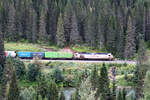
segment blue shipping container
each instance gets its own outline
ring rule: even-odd
[[[31,56],[34,57],[36,56],[40,58],[44,58],[45,57],[45,53],[43,52],[31,52]]]
[[[31,57],[31,52],[17,52],[18,57],[23,58],[31,58],[32,56]]]

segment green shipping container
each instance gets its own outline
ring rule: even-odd
[[[45,52],[45,58],[72,58],[73,56],[73,54],[72,53],[58,52]]]
[[[73,56],[73,54],[71,53],[62,52],[58,52],[58,56],[60,57],[57,58],[72,58]]]
[[[58,58],[58,53],[56,52],[45,52],[45,58]]]

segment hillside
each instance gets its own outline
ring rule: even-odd
[[[1,27],[0,32],[2,32],[4,36],[5,41],[14,42],[39,43],[52,45],[56,45],[59,47],[63,47],[75,45],[81,45],[85,44],[87,48],[88,47],[95,49],[100,49],[100,51],[106,51],[112,53],[118,57],[123,58],[130,59],[134,58],[139,46],[139,42],[141,37],[149,46],[150,34],[150,28],[149,30],[150,24],[150,8],[149,0],[100,0],[102,1],[96,0],[62,0],[64,1],[58,0],[14,0],[11,2],[10,0],[4,1],[6,0],[1,0],[0,3],[1,4],[0,9],[1,14],[0,21],[0,25]]]
[[[16,42],[17,43],[13,42],[5,42],[4,44],[6,52],[7,51],[25,51],[38,52],[53,51],[68,52],[91,52],[95,53],[94,52],[96,53],[107,52],[103,50],[102,52],[100,49],[94,49],[91,47],[89,47],[85,45],[73,45],[69,47],[60,48],[60,47],[52,45],[41,44],[35,43],[30,43]]]
[[[0,100],[150,100],[150,0],[0,0]],[[15,58],[16,53],[9,54],[6,50],[15,51],[32,51],[30,52],[19,52]],[[114,57],[116,61],[98,61],[101,59],[106,60],[113,60]],[[91,53],[71,53],[69,52],[93,52]],[[58,52],[45,52],[47,51],[60,51]],[[95,62],[95,58],[99,58]],[[36,53],[41,52],[43,53]],[[70,53],[63,53],[68,52]]]

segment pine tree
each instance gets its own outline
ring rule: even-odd
[[[95,66],[91,73],[90,82],[91,80],[92,88],[95,90],[98,86],[98,72],[96,67]]]
[[[101,69],[100,77],[99,78],[99,82],[98,91],[97,91],[100,95],[98,96],[102,95],[101,96],[100,98],[103,100],[107,100],[110,99],[110,93],[109,82],[108,73],[105,65],[104,63]]]
[[[135,28],[132,18],[131,20],[131,16],[130,18],[129,16],[128,22],[127,26],[128,25],[127,29],[127,33],[126,40],[125,53],[124,51],[125,55],[124,53],[126,59],[133,59],[131,58],[135,57],[136,50],[135,37]]]
[[[56,39],[57,37],[57,45],[61,47],[64,47],[66,42],[64,32],[64,27],[63,22],[62,15],[61,12],[58,20],[57,29]]]
[[[5,59],[4,46],[3,39],[3,35],[0,31],[0,66],[1,64],[3,68],[4,66]]]
[[[8,96],[8,100],[19,100],[19,89],[17,83],[16,75],[15,71],[13,71],[12,78],[11,79],[9,91]]]
[[[139,45],[138,56],[136,68],[134,75],[134,82],[136,85],[135,89],[136,87],[136,98],[139,98],[143,96],[143,83],[144,85],[143,80],[146,74],[146,72],[148,68],[147,62],[147,58],[145,52],[146,54],[145,44],[144,43],[143,36],[141,35],[139,35]]]
[[[5,66],[3,72],[2,83],[1,83],[3,87],[2,87],[0,91],[1,93],[0,94],[0,98],[1,100],[5,100],[7,97],[7,95],[8,83],[11,79],[12,75],[13,65],[12,58],[8,57],[10,58],[7,58]]]
[[[16,41],[17,40],[15,36],[16,36],[15,29],[15,9],[13,5],[11,4],[9,8],[9,12],[8,25],[8,34],[7,32],[8,41]]]
[[[40,14],[40,18],[39,31],[39,40],[43,41],[44,43],[46,40],[46,13],[45,15],[46,12],[42,9],[41,13]]]
[[[75,43],[79,43],[81,40],[78,29],[78,26],[76,17],[75,13],[73,13],[72,20],[71,28],[70,37],[70,43],[74,44]]]
[[[66,100],[65,97],[64,92],[61,92],[59,100]]]
[[[123,30],[123,26],[120,26],[119,30],[118,43],[117,41],[118,44],[117,49],[118,55],[117,56],[123,59],[124,58],[124,54],[125,44],[125,35]]]
[[[140,33],[138,37],[139,39],[139,45],[138,56],[137,63],[140,65],[145,64],[147,60],[146,53],[146,49],[143,35],[141,34]]]
[[[68,0],[67,4],[65,8],[63,17],[64,19],[64,31],[66,42],[69,43],[70,41],[70,36],[71,34],[70,35],[71,31],[72,27],[71,28],[72,24],[72,17],[73,13],[72,12],[73,8],[72,10],[71,0]]]
[[[33,43],[37,42],[37,34],[38,36],[37,31],[38,33],[37,28],[37,15],[35,11],[34,10],[33,8],[32,11],[32,41]]]
[[[38,94],[40,94],[42,98],[46,98],[47,94],[47,90],[48,88],[46,79],[44,75],[42,77],[41,75],[39,82],[38,80],[38,85],[37,90]]]
[[[116,34],[117,36],[116,27],[116,20],[112,15],[111,18],[109,19],[109,23],[108,32],[110,33],[107,33],[107,47],[108,51],[113,53],[114,55],[116,51]]]

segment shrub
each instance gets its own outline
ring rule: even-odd
[[[36,64],[29,64],[28,66],[27,77],[29,81],[36,81],[36,79],[40,76],[41,72],[40,71],[40,67]]]
[[[20,59],[16,59],[15,61],[14,59],[14,64],[16,71],[17,78],[20,79],[24,76],[26,72],[25,67],[25,66],[24,62],[19,60]]]
[[[20,92],[20,100],[36,100],[36,96],[37,94],[33,87],[29,87],[31,88],[26,88]]]
[[[52,75],[55,80],[56,83],[59,83],[64,81],[64,77],[60,69],[57,67],[54,71],[53,75]]]
[[[47,92],[47,96],[48,100],[58,100],[59,99],[58,94],[59,96],[58,89],[56,84],[52,79],[48,85]]]

